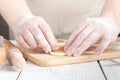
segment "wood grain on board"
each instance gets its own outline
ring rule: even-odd
[[[68,64],[72,64],[76,63],[85,62],[99,60],[109,59],[118,58],[120,57],[120,50],[119,52],[120,48],[120,44],[119,42],[115,42],[110,45],[108,47],[103,53],[104,54],[98,55],[97,56],[94,52],[95,47],[96,49],[97,44],[96,44],[91,47],[80,56],[79,57],[75,57],[71,56],[72,57],[64,56],[65,55],[59,56],[47,54],[40,50],[42,52],[32,51],[34,50],[29,50],[21,49],[24,54],[24,57],[30,61],[40,66],[55,66]],[[60,52],[63,53],[65,52],[63,50],[59,49],[62,51],[58,51],[60,54]],[[57,52],[53,52],[56,53],[57,53]]]

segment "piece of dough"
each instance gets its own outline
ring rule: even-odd
[[[64,56],[65,54],[64,50],[64,46],[66,42],[66,40],[62,39],[58,39],[57,42],[58,40],[59,49],[57,51],[53,51],[49,53],[52,55],[59,56]],[[41,47],[39,46],[36,47],[38,48],[30,48],[33,49],[33,50],[41,53],[45,53]]]

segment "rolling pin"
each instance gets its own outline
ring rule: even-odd
[[[8,40],[4,39],[3,42],[4,46],[6,50],[6,56],[9,63],[17,68],[23,68],[25,66],[26,62],[23,56],[23,55],[19,49]]]

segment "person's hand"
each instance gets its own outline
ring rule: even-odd
[[[107,17],[109,16],[105,17],[93,18],[88,18],[84,20],[80,23],[78,28],[73,32],[66,44],[64,48],[65,52],[66,50],[66,55],[69,56],[78,56],[80,55],[87,49],[92,45],[95,44],[99,39],[100,41],[100,43],[98,47],[96,48],[95,53],[97,54],[101,54],[105,49],[111,42],[115,41],[119,33],[118,25],[117,24],[115,20],[111,17]]]
[[[37,45],[41,46],[46,53],[51,52],[49,51],[58,49],[57,41],[56,40],[54,36],[50,27],[44,19],[40,17],[33,17],[29,19],[28,19],[23,23],[19,26],[17,26],[12,29],[16,40],[23,48],[27,48],[27,49],[31,47],[36,47]]]

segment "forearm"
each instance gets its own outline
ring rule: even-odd
[[[33,15],[32,14],[27,5],[25,1],[26,0],[0,0],[0,13],[1,15],[6,21],[9,25],[11,27],[13,27],[17,25],[25,16],[29,14],[29,15]]]
[[[100,16],[106,16],[110,14],[110,16],[111,14],[120,26],[120,0],[106,0],[105,4],[104,5],[103,9]]]

